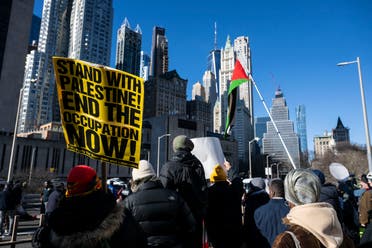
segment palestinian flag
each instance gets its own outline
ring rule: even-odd
[[[249,79],[244,69],[239,61],[240,60],[236,60],[235,66],[231,80],[229,87],[228,94],[228,109],[226,122],[225,131],[225,136],[230,135],[233,124],[235,117],[236,106],[237,94],[237,88],[243,83],[248,82]]]

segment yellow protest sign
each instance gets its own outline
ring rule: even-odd
[[[86,155],[92,158],[107,162],[130,167],[137,168],[140,158],[141,138],[142,120],[144,100],[144,86],[143,79],[134,75],[115,69],[94,64],[79,60],[59,57],[53,57],[54,68],[57,85],[58,98],[60,107],[61,119],[68,150]]]

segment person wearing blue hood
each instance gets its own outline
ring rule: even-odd
[[[321,184],[321,188],[319,201],[322,202],[326,202],[332,205],[336,212],[339,220],[342,224],[343,220],[342,213],[340,203],[338,192],[336,186],[330,183],[326,183],[325,176],[323,172],[317,169],[313,169],[314,174],[318,176],[319,179]]]

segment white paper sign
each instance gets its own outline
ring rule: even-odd
[[[197,157],[201,162],[203,165],[205,173],[206,178],[209,178],[212,171],[214,167],[218,164],[219,164],[224,168],[223,164],[224,164],[225,159],[219,139],[215,137],[202,137],[198,138],[193,138],[191,139],[194,144],[194,148],[191,153]]]

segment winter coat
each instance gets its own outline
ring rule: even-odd
[[[39,240],[33,240],[33,247],[37,247],[60,248],[64,247],[75,248],[82,247],[87,248],[110,247],[129,247],[133,248],[138,247],[147,247],[147,242],[143,231],[138,224],[134,221],[133,217],[124,213],[124,205],[121,203],[117,204],[113,195],[100,190],[84,196],[65,198],[61,201],[59,206],[52,212],[49,218],[48,225],[43,229],[46,229]]]
[[[288,231],[292,232],[300,244],[301,248],[333,248],[340,247],[344,248],[355,247],[350,238],[343,234],[342,228],[335,211],[331,205],[327,203],[319,202],[317,203],[312,203],[293,207],[283,221],[288,227]],[[296,248],[293,237],[286,231],[277,236],[273,244],[272,248]]]
[[[326,202],[332,205],[336,212],[338,217],[341,224],[343,224],[343,218],[342,211],[340,203],[340,199],[338,194],[337,187],[334,185],[330,183],[326,183],[321,186],[321,189],[319,202]]]
[[[64,196],[64,190],[62,189],[56,189],[49,195],[48,199],[48,203],[46,209],[46,213],[50,213],[55,210],[58,206],[60,202]]]
[[[288,228],[283,224],[282,220],[288,213],[290,209],[286,202],[284,198],[275,197],[271,199],[268,203],[255,210],[254,217],[257,228],[261,231],[259,232],[265,237],[268,242],[268,247],[270,247],[278,234],[283,232]]]
[[[222,182],[217,182],[208,188],[208,204],[206,218],[206,222],[208,237],[209,241],[216,247],[227,247],[231,248],[240,247],[242,242],[242,212],[241,203],[242,191],[231,185],[226,181],[220,181]],[[233,183],[238,181],[233,180]]]
[[[4,191],[0,191],[0,211],[6,211],[7,207],[6,202],[6,194],[8,194]]]
[[[4,192],[5,192],[5,198],[6,210],[16,210],[17,206],[17,201],[16,196],[13,192],[13,188],[9,187],[7,187]]]
[[[366,190],[362,195],[359,202],[359,220],[360,224],[364,224],[365,225],[369,224],[369,214],[372,218],[372,190]]]
[[[125,210],[130,212],[138,223],[140,224],[147,237],[149,247],[187,247],[185,242],[189,239],[189,235],[195,230],[195,220],[189,208],[184,200],[174,190],[165,189],[159,180],[155,179],[154,181],[148,181],[143,183],[138,187],[137,191],[128,196],[124,201]]]
[[[249,247],[254,247],[261,248],[263,244],[266,244],[267,242],[258,229],[255,223],[254,218],[254,214],[256,209],[265,204],[270,200],[269,196],[265,190],[253,186],[250,190],[246,195],[244,201],[244,223],[243,230],[244,234],[245,242],[251,246]]]
[[[204,169],[200,161],[188,151],[180,150],[174,154],[172,159],[163,165],[159,178],[162,182],[165,188],[171,189],[177,191],[187,203],[197,222],[200,223],[205,214],[207,203],[207,183],[205,177]]]

